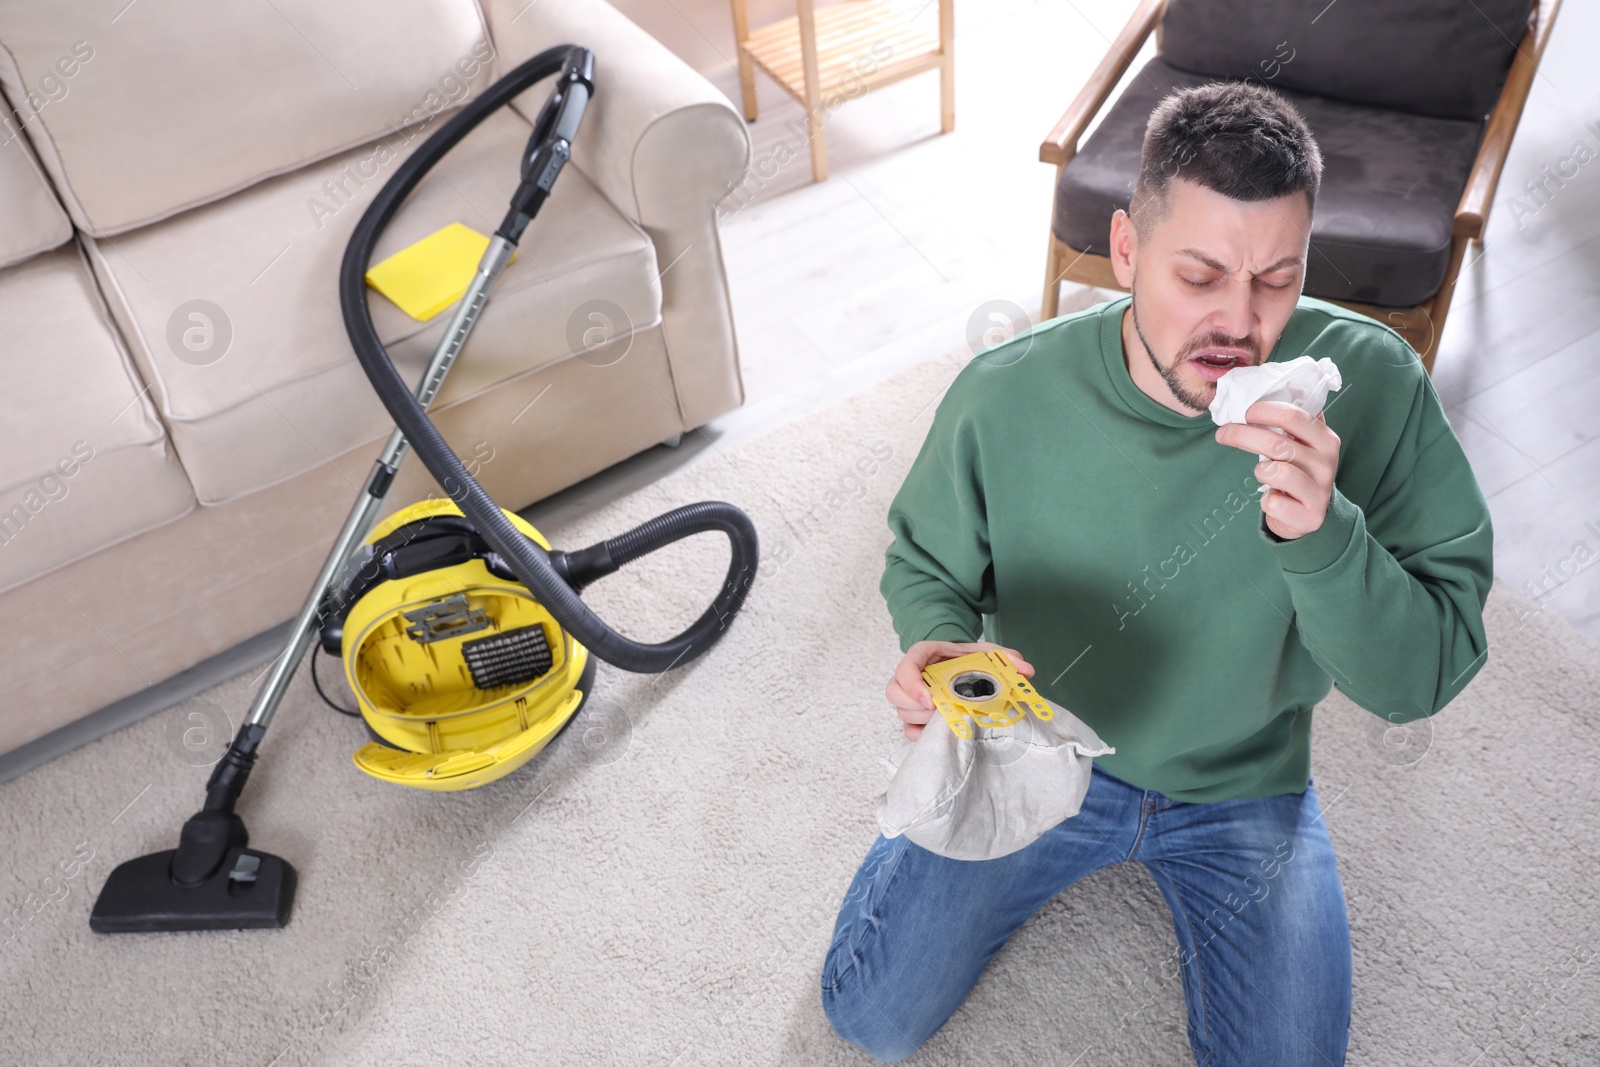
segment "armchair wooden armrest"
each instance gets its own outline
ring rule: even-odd
[[[1518,45],[1500,95],[1490,115],[1486,130],[1454,217],[1452,232],[1455,237],[1481,241],[1494,194],[1536,72],[1562,0],[1538,0],[1530,14],[1529,24]]]
[[[1070,161],[1085,130],[1107,100],[1152,31],[1157,28],[1164,11],[1166,0],[1142,0],[1139,5],[1073,102],[1041,144],[1039,161],[1061,166]]]

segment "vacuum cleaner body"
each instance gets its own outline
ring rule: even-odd
[[[591,656],[521,584],[489,569],[498,559],[472,536],[456,504],[433,498],[406,507],[379,525],[367,539],[374,551],[358,555],[350,585],[366,587],[322,632],[325,649],[337,643],[349,688],[369,729],[379,740],[361,747],[352,757],[357,768],[379,780],[426,790],[451,791],[473,788],[508,775],[537,755],[576,713],[591,687]],[[518,515],[505,513],[523,534],[549,549],[540,533]],[[460,521],[443,526],[429,520],[451,515]],[[459,558],[464,550],[470,557],[429,566],[431,560]],[[398,557],[410,553],[412,570]]]

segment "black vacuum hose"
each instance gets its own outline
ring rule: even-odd
[[[743,510],[723,502],[703,502],[680,507],[621,535],[571,555],[550,553],[516,529],[463,465],[396,370],[376,332],[368,305],[365,276],[374,246],[397,209],[422,178],[453,146],[488,116],[534,84],[565,69],[570,59],[588,54],[576,46],[562,44],[526,60],[467,104],[397,168],[362,216],[346,248],[340,270],[339,289],[344,322],[354,350],[381,401],[440,487],[455,486],[448,494],[482,536],[561,625],[593,654],[622,669],[655,674],[689,661],[714,644],[743,603],[756,572],[759,548],[755,527]],[[577,593],[583,583],[680,538],[705,531],[721,531],[729,537],[732,557],[721,589],[708,609],[679,635],[657,644],[639,643],[616,632],[590,610]],[[514,242],[519,234],[501,234]]]

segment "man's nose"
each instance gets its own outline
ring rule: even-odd
[[[1252,332],[1255,316],[1254,302],[1255,296],[1254,287],[1250,279],[1241,281],[1230,277],[1228,285],[1224,287],[1223,306],[1215,312],[1213,320],[1217,328],[1232,338],[1243,339],[1249,337]]]

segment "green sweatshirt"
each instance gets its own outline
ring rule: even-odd
[[[1317,299],[1303,296],[1269,358],[1332,357],[1343,387],[1330,395],[1324,416],[1342,444],[1329,512],[1319,530],[1282,542],[1265,527],[1253,454],[1217,442],[1210,413],[1187,417],[1148,397],[1130,378],[1120,338],[1126,296],[1043,324],[969,360],[937,406],[932,426],[887,514],[892,540],[880,586],[904,650],[920,640],[993,641],[1016,649],[1035,667],[1034,686],[1094,728],[1117,752],[1097,759],[1105,770],[1135,785],[1190,803],[1304,791],[1309,777],[1312,709],[1335,686],[1355,703],[1395,725],[1435,714],[1469,683],[1488,658],[1482,612],[1492,580],[1492,526],[1485,499],[1418,357],[1399,335],[1383,324]]]

